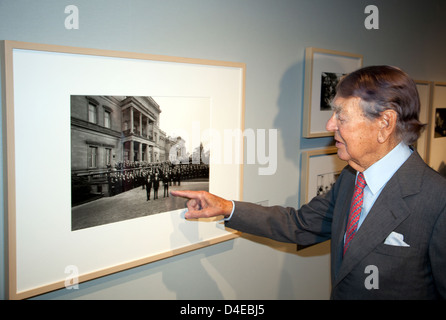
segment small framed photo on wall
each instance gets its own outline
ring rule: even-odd
[[[306,49],[305,64],[304,114],[303,119],[303,137],[308,138],[330,136],[334,134],[325,129],[325,126],[332,114],[330,103],[336,93],[336,87],[341,77],[362,67],[362,63],[363,59],[362,55],[310,47]]]
[[[433,87],[432,106],[432,110],[430,118],[430,124],[428,132],[430,145],[429,146],[428,164],[434,169],[444,176],[446,176],[446,82],[434,82]]]
[[[305,151],[302,154],[301,190],[300,193],[300,205],[306,204],[308,202],[315,196],[322,195],[331,189],[342,170],[347,164],[347,162],[340,159],[337,155],[337,147],[329,147],[327,148]]]

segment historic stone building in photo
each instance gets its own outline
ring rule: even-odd
[[[162,163],[169,160],[169,150],[177,142],[177,138],[173,139],[167,137],[165,132],[159,128],[159,121],[161,109],[152,97],[100,96],[89,96],[71,95],[71,165],[73,184],[73,188],[84,185],[88,182],[88,187],[95,193],[108,195],[109,173],[117,168],[144,167],[150,164]]]

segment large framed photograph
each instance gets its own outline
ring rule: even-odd
[[[429,150],[428,164],[434,169],[444,176],[446,177],[446,82],[434,82],[433,85],[432,108],[431,117],[430,115],[429,140],[430,143]]]
[[[245,64],[241,63],[174,57],[8,41],[2,43],[2,82],[5,170],[5,207],[7,231],[7,269],[8,299],[22,299],[65,287],[70,288],[85,281],[235,238],[238,233],[225,227],[218,217],[200,222],[184,219],[185,199],[172,197],[169,192],[175,189],[208,190],[225,198],[242,200],[243,159],[227,160],[226,154],[243,155],[243,135],[232,135],[233,141],[223,141],[227,130],[243,131],[244,112]]]
[[[303,136],[307,138],[330,136],[334,134],[325,129],[325,126],[332,114],[330,103],[336,93],[336,87],[339,81],[342,76],[362,67],[363,55],[310,47],[306,49],[305,60],[305,78],[304,101]]]
[[[307,204],[314,196],[322,195],[329,191],[339,176],[342,170],[347,164],[347,162],[340,159],[337,155],[337,147],[329,147],[327,148],[312,150],[302,152],[302,165],[300,191],[300,205]]]

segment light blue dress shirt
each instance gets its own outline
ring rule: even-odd
[[[384,157],[375,163],[363,172],[367,185],[364,189],[364,196],[362,209],[360,219],[358,223],[358,230],[365,219],[376,200],[387,183],[401,166],[410,156],[412,154],[412,150],[405,144],[401,142]]]

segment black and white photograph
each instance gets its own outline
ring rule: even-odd
[[[331,110],[331,106],[330,103],[334,97],[336,93],[336,87],[339,81],[344,74],[341,73],[323,72],[321,74],[321,88],[320,111],[326,111]]]
[[[435,130],[434,137],[437,138],[446,137],[446,108],[437,108],[435,112]]]
[[[71,159],[72,231],[184,208],[184,200],[170,196],[169,191],[178,189],[201,190],[209,190],[209,149],[206,141],[202,141],[200,130],[209,128],[209,117],[210,101],[206,98],[157,97],[145,96],[101,96],[71,95]]]
[[[317,196],[322,195],[323,195],[329,191],[335,183],[341,172],[342,171],[338,171],[336,172],[332,172],[320,174],[317,175],[317,189],[316,194]]]

